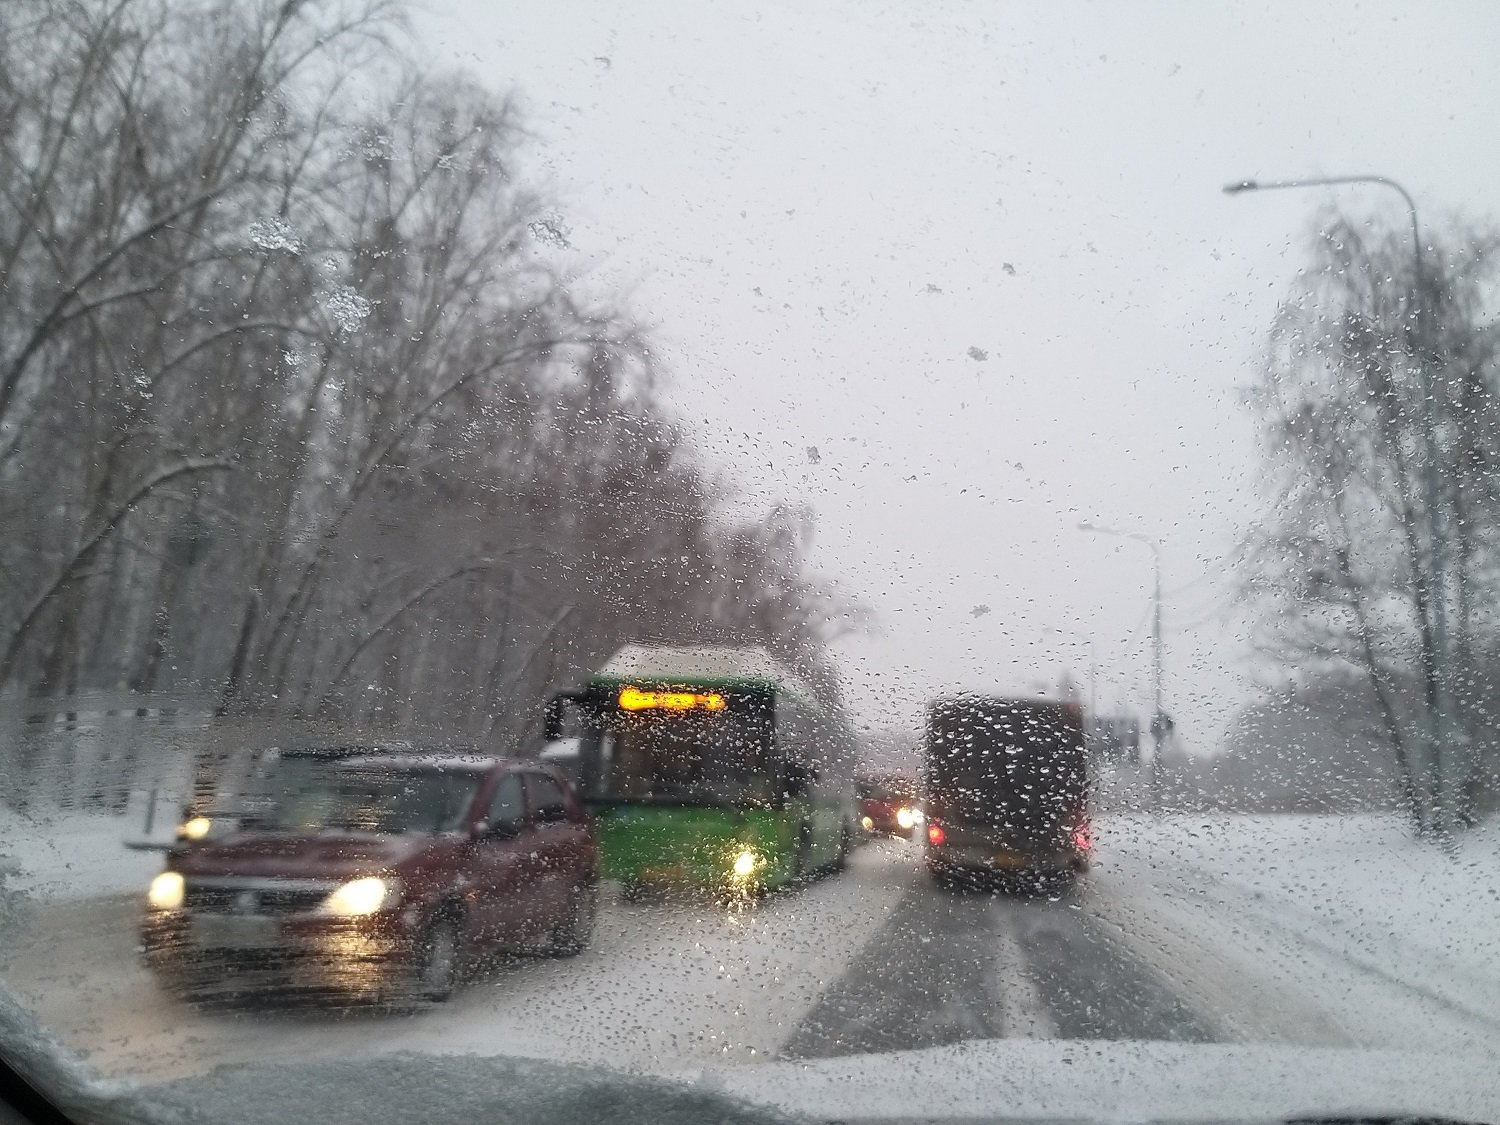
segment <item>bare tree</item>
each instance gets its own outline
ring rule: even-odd
[[[1500,499],[1500,408],[1491,303],[1496,277],[1496,236],[1468,229],[1429,255],[1427,277],[1413,278],[1411,247],[1399,236],[1335,215],[1318,230],[1313,262],[1278,315],[1265,368],[1249,399],[1262,424],[1270,503],[1265,524],[1245,556],[1246,589],[1265,609],[1257,639],[1281,667],[1293,667],[1305,678],[1339,678],[1354,669],[1366,682],[1400,778],[1400,799],[1418,833],[1442,824],[1441,801],[1462,821],[1473,820],[1494,747],[1483,737],[1488,678],[1482,672],[1500,642],[1491,606],[1500,580],[1495,529]],[[1442,482],[1436,516],[1450,561],[1444,586],[1434,587],[1424,475],[1432,469]],[[1426,736],[1442,685],[1456,702],[1457,738],[1440,747]],[[1454,608],[1447,661],[1436,650],[1433,616],[1439,597]],[[1425,409],[1430,376],[1438,463],[1429,464]],[[1413,301],[1423,301],[1431,340],[1421,347]]]
[[[347,720],[436,725],[506,745],[533,731],[542,696],[629,639],[712,637],[765,644],[810,670],[837,696],[825,645],[859,613],[807,571],[810,516],[778,510],[735,525],[721,514],[727,492],[661,402],[653,353],[631,317],[572,286],[555,259],[555,224],[520,170],[522,129],[513,103],[461,75],[421,73],[398,49],[399,10],[378,0],[20,0],[0,7],[0,521],[0,688],[56,696],[85,687],[214,691],[224,711],[289,711]]]

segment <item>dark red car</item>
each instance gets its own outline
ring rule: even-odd
[[[919,801],[915,782],[905,775],[891,774],[862,777],[856,781],[859,821],[862,831],[870,836],[896,836],[913,839],[915,827],[923,822],[923,811]]]
[[[172,853],[151,886],[142,927],[144,955],[169,983],[191,989],[248,974],[369,996],[446,999],[470,955],[489,950],[528,950],[566,956],[582,951],[590,940],[597,903],[597,846],[593,826],[569,781],[549,766],[493,758],[414,755],[352,758],[306,774],[227,838]]]

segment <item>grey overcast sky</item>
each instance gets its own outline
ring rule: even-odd
[[[416,25],[434,62],[464,67],[521,98],[534,137],[529,170],[556,198],[578,261],[654,328],[677,411],[755,509],[783,499],[817,511],[816,565],[875,608],[882,628],[839,649],[851,700],[867,723],[914,722],[927,695],[951,686],[1031,689],[1067,667],[1086,682],[1091,637],[1101,707],[1148,707],[1150,554],[1144,546],[1078,533],[1083,519],[1160,538],[1166,593],[1166,697],[1190,749],[1209,752],[1253,686],[1223,559],[1253,520],[1257,498],[1255,433],[1239,400],[1322,205],[1401,221],[1399,197],[1367,188],[1225,197],[1228,180],[1376,171],[1406,183],[1432,223],[1456,212],[1491,220],[1500,201],[1500,151],[1494,142],[1500,3],[1073,4],[774,0],[659,2],[427,0]]]

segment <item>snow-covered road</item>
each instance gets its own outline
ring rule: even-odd
[[[665,1070],[691,1061],[751,1060],[771,1056],[917,882],[917,856],[907,845],[879,844],[859,850],[844,873],[736,910],[706,902],[604,903],[592,948],[576,959],[520,958],[487,971],[439,1008],[397,1015],[357,1010],[330,1013],[286,996],[204,1009],[175,1000],[160,990],[134,953],[138,896],[34,903],[24,914],[0,978],[64,1044],[84,1054],[89,1065],[104,1076],[169,1077],[206,1069],[220,1062],[338,1056],[405,1050],[518,1055],[598,1062],[631,1069]]]
[[[541,1057],[678,1075],[702,1066],[905,1050],[983,1038],[1212,1042],[1433,1050],[1492,1061],[1500,1056],[1500,974],[1485,942],[1466,938],[1445,915],[1406,916],[1398,900],[1328,916],[1315,908],[1339,896],[1309,888],[1306,873],[1257,886],[1249,856],[1264,851],[1277,826],[1210,827],[1211,849],[1189,847],[1205,826],[1122,822],[1105,828],[1099,863],[1079,888],[1054,900],[938,892],[920,875],[918,850],[896,840],[862,848],[845,872],[736,911],[708,903],[606,903],[593,948],[576,960],[521,959],[486,972],[443,1006],[415,1013],[333,1012],[282,997],[197,1008],[164,994],[134,956],[135,898],[115,896],[34,901],[21,916],[0,979],[61,1040],[103,1076],[163,1079],[201,1072],[219,1063],[351,1057],[400,1051]],[[1495,909],[1486,884],[1467,875],[1453,886],[1474,898],[1465,925],[1481,931]]]

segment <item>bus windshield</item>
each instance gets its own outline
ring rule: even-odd
[[[712,712],[648,712],[632,714],[617,711],[598,741],[599,759],[593,796],[605,798],[641,799],[648,798],[711,803],[757,803],[770,800],[774,792],[774,769],[765,722],[756,716],[730,711]]]

